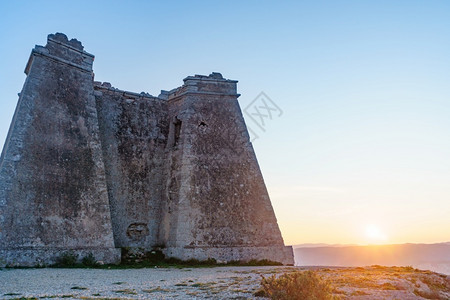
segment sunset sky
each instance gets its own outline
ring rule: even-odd
[[[110,81],[114,87],[137,92],[145,91],[157,96],[161,89],[170,89],[182,85],[182,79],[189,75],[221,72],[226,78],[239,80],[240,103],[243,110],[263,91],[283,112],[266,121],[265,133],[244,113],[248,127],[259,137],[254,140],[254,146],[286,244],[313,243],[359,244],[421,242],[426,243],[450,241],[450,1],[192,1],[109,1],[0,1],[0,146],[4,142],[25,77],[23,71],[34,44],[45,45],[48,33],[62,32],[83,42],[86,51],[95,55],[94,69],[96,81]]]

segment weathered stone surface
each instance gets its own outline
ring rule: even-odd
[[[0,265],[27,265],[52,263],[63,251],[72,250],[81,255],[91,252],[100,260],[107,262],[119,262],[119,247],[162,248],[166,255],[184,259],[203,259],[214,258],[220,261],[266,259],[293,264],[292,248],[285,247],[237,100],[236,81],[224,79],[220,73],[213,73],[209,76],[198,75],[186,77],[182,86],[169,92],[162,91],[158,99],[146,93],[134,93],[113,88],[110,83],[93,82],[92,64],[94,56],[84,51],[80,42],[58,33],[49,37],[46,47],[38,46],[33,50],[25,71],[27,77],[0,161]]]
[[[96,85],[96,91],[100,93],[96,96],[102,144],[106,170],[106,175],[115,243],[116,247],[137,247],[150,248],[159,244],[158,235],[161,213],[161,204],[164,200],[165,172],[165,146],[167,142],[168,123],[167,118],[167,101],[142,95],[131,98],[131,94],[118,90],[109,90]]]
[[[50,34],[46,48],[37,46],[32,52],[26,71],[27,76],[0,161],[0,254],[4,255],[0,259],[8,264],[23,265],[33,265],[37,257],[33,255],[23,255],[31,250],[41,251],[50,249],[73,250],[91,249],[94,255],[101,257],[104,252],[117,253],[108,257],[106,261],[117,261],[119,254],[114,245],[103,161],[93,89],[92,55],[82,51],[82,47],[75,48],[62,42],[55,43]],[[50,257],[44,261],[51,261],[55,258]],[[57,34],[62,41],[61,34]]]
[[[286,252],[270,201],[237,100],[236,81],[223,79],[220,74],[214,73],[209,76],[200,76],[186,77],[184,86],[171,92],[169,96],[169,117],[172,121],[169,131],[168,146],[170,150],[168,180],[168,198],[165,209],[165,227],[164,242],[167,246],[166,253],[170,256],[184,257],[183,259],[212,257],[222,261],[260,259],[266,258],[291,264],[292,252]]]

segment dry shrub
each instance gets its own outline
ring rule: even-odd
[[[310,271],[305,271],[301,272],[296,272],[284,274],[277,278],[274,274],[267,278],[263,277],[261,282],[262,288],[258,295],[280,300],[317,300],[340,299],[337,297],[332,295],[332,289],[328,282],[322,279],[316,272]]]
[[[441,300],[447,299],[442,297],[441,297],[440,293],[437,291],[432,290],[428,291],[421,290],[415,289],[414,292],[414,294],[423,298],[428,299],[432,299]]]

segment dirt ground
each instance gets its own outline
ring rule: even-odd
[[[348,268],[299,267],[266,267],[229,267],[193,268],[99,269],[54,269],[50,268],[34,269],[0,269],[0,298],[6,299],[149,299],[256,299],[254,293],[259,290],[262,276],[268,276],[313,269],[332,286],[333,294],[343,299],[450,299],[450,276],[416,269],[409,267],[383,267],[379,266]]]

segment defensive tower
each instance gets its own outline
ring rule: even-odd
[[[74,251],[80,258],[90,253],[107,264],[120,261],[120,247],[148,250],[159,248],[169,257],[204,260],[210,258],[221,261],[265,259],[293,265],[292,247],[285,247],[281,235],[237,99],[237,81],[224,79],[219,72],[208,76],[196,75],[185,78],[182,86],[169,92],[163,91],[158,97],[119,90],[109,84],[93,81],[92,65],[94,56],[84,51],[80,42],[58,33],[49,35],[46,47],[36,46],[32,52],[25,71],[27,76],[0,160],[0,265],[32,266],[38,264],[52,264],[64,251]]]

